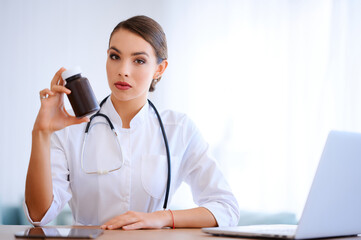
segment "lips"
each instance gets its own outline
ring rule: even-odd
[[[119,81],[114,84],[116,88],[120,89],[121,90],[127,90],[131,88],[132,88],[132,86],[126,82],[123,82]]]

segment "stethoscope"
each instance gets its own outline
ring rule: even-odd
[[[81,159],[81,167],[83,171],[87,174],[97,174],[102,175],[107,174],[111,172],[119,170],[123,166],[124,162],[121,149],[120,143],[118,139],[118,135],[111,121],[108,116],[100,112],[103,105],[109,97],[109,95],[100,102],[100,108],[95,114],[90,117],[90,121],[86,124],[85,133],[82,146]],[[111,170],[101,170],[90,172],[85,170],[83,162],[84,158],[84,150],[88,133],[91,129],[93,127],[98,124],[105,124],[109,126],[113,133],[119,148],[120,154],[120,162],[121,162],[119,166]],[[165,210],[167,207],[168,199],[169,195],[171,180],[171,159],[170,154],[167,137],[165,132],[163,123],[159,114],[156,108],[152,102],[148,98],[148,102],[155,112],[157,116],[162,133],[165,146],[167,155],[167,163],[168,167],[167,176],[167,184],[165,197],[163,207]],[[108,123],[102,122],[96,122],[92,124],[92,120],[97,117],[103,117]]]

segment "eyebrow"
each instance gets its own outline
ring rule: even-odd
[[[149,54],[143,51],[139,51],[141,52],[135,52],[130,55],[134,56],[141,55],[145,55],[149,57]],[[121,51],[114,47],[110,47],[109,49],[111,49],[119,53],[120,55],[121,53]]]

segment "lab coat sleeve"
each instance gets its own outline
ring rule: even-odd
[[[65,130],[61,130],[61,131],[53,133],[51,140],[51,170],[52,174],[53,194],[53,200],[51,205],[43,217],[40,222],[34,222],[30,217],[27,206],[25,202],[23,203],[24,211],[30,223],[35,226],[43,226],[54,220],[66,204],[71,198],[71,193],[68,179],[69,171],[63,144],[67,134]]]
[[[186,151],[183,160],[183,166],[181,170],[185,175],[185,182],[190,185],[192,192],[194,202],[199,206],[208,209],[214,216],[219,226],[234,226],[238,224],[239,218],[239,207],[237,201],[228,184],[215,159],[210,156],[208,144],[203,139],[199,131],[193,123],[189,123],[184,142],[186,145]]]

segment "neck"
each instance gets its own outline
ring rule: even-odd
[[[141,109],[145,104],[147,100],[147,98],[138,99],[134,99],[126,101],[121,101],[117,99],[111,94],[110,98],[116,110],[122,121],[122,127],[125,128],[130,128],[130,123],[131,121],[134,117]]]

